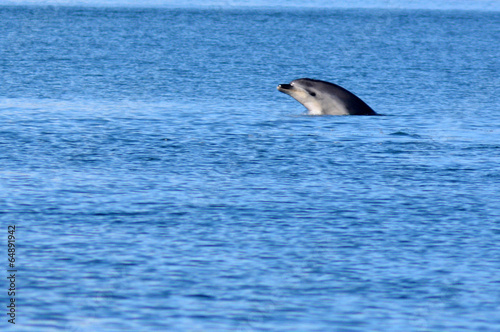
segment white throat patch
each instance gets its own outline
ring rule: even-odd
[[[310,115],[321,115],[325,114],[338,115],[347,115],[348,112],[344,105],[338,100],[329,96],[321,95],[311,96],[308,91],[300,87],[294,86],[293,90],[287,93],[308,109]],[[329,110],[328,114],[325,110]]]

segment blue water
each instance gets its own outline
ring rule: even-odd
[[[500,331],[500,13],[484,11],[243,9],[237,10],[147,9],[36,7],[0,7],[0,217],[5,239],[9,223],[17,225],[17,326],[8,325],[4,309],[0,327],[23,331]],[[304,107],[275,88],[303,76],[334,82],[356,93],[382,116],[306,116]],[[6,283],[3,277],[2,306],[7,306]]]

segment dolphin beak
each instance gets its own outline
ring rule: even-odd
[[[282,84],[278,85],[277,89],[280,91],[287,90],[291,89],[293,87],[289,84]]]

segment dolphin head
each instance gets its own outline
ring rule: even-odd
[[[304,78],[294,80],[288,84],[282,84],[278,85],[277,89],[281,92],[289,95],[295,99],[309,110],[309,114],[322,114],[321,95],[321,90],[318,89],[318,84],[314,84],[314,80]]]

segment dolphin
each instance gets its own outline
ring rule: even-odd
[[[345,89],[335,84],[324,81],[306,78],[293,80],[290,84],[280,84],[277,88],[279,91],[289,95],[306,107],[309,115],[378,115],[375,111],[357,96]]]

